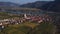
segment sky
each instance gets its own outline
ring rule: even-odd
[[[37,1],[54,1],[52,0],[0,0],[0,2],[11,2],[21,4],[29,3]]]

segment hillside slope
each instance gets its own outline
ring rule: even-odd
[[[19,7],[20,5],[15,3],[9,2],[0,2],[0,7]]]
[[[50,2],[42,6],[41,9],[50,11],[59,12],[60,12],[60,1],[58,0],[56,1]]]
[[[36,1],[36,2],[24,4],[19,7],[25,7],[32,8],[36,8],[40,7],[45,4],[49,2],[50,1]]]

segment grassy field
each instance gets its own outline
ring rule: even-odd
[[[20,24],[16,25],[18,24],[12,25],[10,25],[4,29],[1,33],[2,34],[53,34],[54,25],[52,24],[46,23],[42,23],[38,25],[34,23],[31,23],[27,22],[23,24]]]
[[[19,18],[23,16],[18,15],[10,14],[6,12],[0,12],[0,19],[6,19],[10,18],[19,17]]]
[[[8,25],[8,27],[4,27],[6,28],[1,31],[0,30],[0,34],[53,34],[53,29],[54,31],[55,27],[52,23],[48,22],[50,23],[44,22],[40,24],[28,22],[27,22],[20,24]],[[12,16],[8,15],[8,13],[2,12],[0,12],[0,19],[12,18],[17,17],[21,17],[19,16],[14,15]]]

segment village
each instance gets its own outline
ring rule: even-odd
[[[5,25],[7,25],[7,26],[11,24],[12,25],[17,24],[21,24],[22,22],[22,24],[26,22],[30,22],[37,23],[39,24],[43,22],[48,22],[53,20],[50,19],[52,18],[47,15],[43,16],[33,16],[25,14],[24,13],[24,17],[20,18],[18,17],[6,19],[0,20],[0,27],[3,28],[4,28]]]

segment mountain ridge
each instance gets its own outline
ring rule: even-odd
[[[54,2],[50,2],[42,6],[41,9],[51,11],[56,12],[60,12],[60,1],[52,1]]]
[[[15,3],[9,2],[0,2],[0,7],[19,7],[20,5]]]
[[[19,7],[23,7],[34,8],[41,6],[49,2],[50,1],[36,1],[36,2],[24,4]]]

